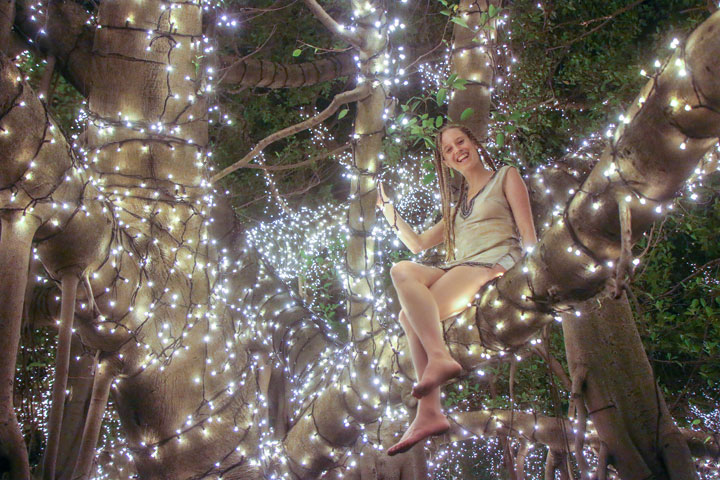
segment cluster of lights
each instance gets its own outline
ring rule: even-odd
[[[319,304],[289,295],[288,283],[308,268],[310,276],[321,274],[299,256],[297,245],[305,244],[305,255],[312,257],[334,249],[333,240],[351,234],[346,225],[347,206],[295,212],[286,210],[280,217],[264,223],[249,233],[247,248],[258,251],[263,257],[257,270],[257,283],[251,288],[233,290],[233,278],[254,267],[252,263],[235,259],[227,250],[221,254],[217,265],[203,252],[218,243],[208,235],[216,195],[201,174],[191,183],[179,183],[169,175],[161,186],[151,182],[123,187],[121,169],[102,170],[113,154],[129,148],[144,153],[157,144],[173,149],[193,149],[197,168],[211,170],[210,153],[188,136],[182,128],[202,118],[188,118],[183,122],[144,122],[130,112],[117,112],[117,117],[105,118],[88,111],[81,115],[107,143],[90,149],[77,142],[76,147],[81,160],[67,175],[83,179],[97,191],[96,200],[104,206],[103,212],[116,221],[118,236],[110,252],[108,266],[117,280],[132,261],[139,280],[129,296],[149,299],[129,306],[127,312],[115,312],[117,293],[114,286],[100,295],[101,311],[114,313],[98,317],[97,330],[110,335],[122,335],[132,341],[141,355],[137,374],[153,369],[162,372],[178,359],[196,354],[206,358],[198,373],[190,375],[203,400],[169,438],[149,438],[136,447],[119,444],[115,453],[127,458],[142,455],[161,461],[163,446],[209,436],[214,427],[228,422],[219,411],[246,391],[242,388],[267,368],[289,368],[290,360],[277,355],[271,338],[287,311],[302,307],[309,310],[310,316],[288,330],[286,348],[293,348],[305,332],[321,330],[327,335],[328,344],[304,373],[289,375],[293,421],[312,420],[312,404],[321,394],[338,387],[349,394],[357,374],[352,366],[364,352],[355,345],[340,346],[337,334],[320,327],[325,322],[317,312]],[[348,288],[356,275],[371,279],[373,286],[370,304],[385,336],[374,341],[377,346],[389,345],[398,352],[400,331],[391,308],[392,299],[379,288],[398,243],[391,225],[381,224],[370,233],[377,245],[376,262],[369,270],[350,273],[339,259],[337,275]],[[248,462],[281,478],[289,478],[293,461],[308,467],[310,459],[290,459],[267,423],[268,400],[258,391],[253,398],[243,398],[251,415],[231,428],[235,433],[259,430],[259,446],[237,445],[233,459],[249,458]],[[398,210],[423,228],[433,223],[439,197],[420,182],[422,157],[412,157],[393,172],[397,180]],[[379,450],[383,447],[368,431],[377,422],[361,423],[348,414],[343,426],[357,428],[361,432],[359,445],[346,450],[323,445],[322,451],[336,461],[335,471],[339,476],[356,467],[366,449]],[[192,272],[187,278],[205,277],[210,285],[208,304],[195,304],[178,291],[151,279],[149,266],[160,263],[168,267],[170,276]],[[408,410],[388,403],[389,380],[376,375],[355,408],[372,410],[389,422],[407,419]],[[405,54],[400,48],[399,60],[384,56],[381,71],[372,81],[389,86],[407,82],[399,65]],[[195,92],[196,78],[183,78],[193,92],[185,97],[168,90],[168,101],[195,103],[212,92],[213,71],[204,72],[209,83]],[[262,352],[251,356],[241,375],[236,377],[236,345],[259,344]],[[154,228],[162,229],[162,241],[170,243],[169,260],[139,246],[146,241],[157,246],[159,237],[152,234]],[[188,48],[204,55],[213,52],[212,42],[205,38],[189,42]],[[232,120],[210,105],[206,119],[230,125]],[[620,126],[607,128],[616,142],[633,118],[622,116]],[[398,20],[374,25],[379,31],[401,31],[405,25]],[[161,318],[169,311],[183,311],[185,324],[169,323]],[[613,160],[605,170],[609,182],[621,181],[618,166]],[[377,10],[370,2],[359,2],[355,16],[360,18]],[[653,201],[631,190],[624,201],[644,205]],[[232,318],[234,337],[223,340],[225,314]],[[484,293],[498,309],[504,304],[495,288]],[[346,179],[356,182],[359,172],[347,160]],[[280,197],[270,173],[262,173],[275,199]],[[68,202],[53,198],[54,210],[69,211]],[[590,275],[605,267],[590,258],[587,266]],[[588,255],[580,246],[567,246],[568,255]],[[401,353],[371,361],[374,370]],[[688,74],[682,61],[671,64],[681,77]],[[148,50],[162,31],[148,30]],[[563,223],[563,207],[553,210],[556,223]],[[30,163],[24,178],[31,181],[37,165]],[[659,214],[673,205],[651,204]],[[693,109],[674,99],[670,108]],[[198,234],[187,238],[184,231],[196,225]],[[178,69],[168,62],[166,70],[169,79]],[[138,230],[137,201],[144,203]],[[235,26],[234,21],[219,16],[224,26]],[[543,184],[542,167],[532,175]],[[60,217],[50,219],[57,228],[64,224]],[[490,353],[476,349],[479,358],[490,358]],[[169,4],[169,11],[193,4]],[[319,444],[324,442],[316,432],[310,440]],[[123,378],[117,378],[113,388],[122,389]],[[194,188],[204,192],[198,197],[187,192]],[[498,333],[507,327],[503,322],[495,323]],[[392,382],[404,383],[410,379],[397,376]],[[701,181],[706,171],[698,169],[696,179]],[[419,197],[434,208],[420,207]],[[42,4],[36,4],[38,15],[44,12]],[[438,75],[427,79],[437,85]],[[688,185],[692,197],[696,183]],[[603,205],[595,202],[592,209],[599,210]],[[142,140],[122,138],[141,135]],[[341,28],[356,32],[355,26]],[[677,146],[684,151],[686,141]],[[43,275],[37,281],[49,282]],[[128,28],[134,18],[127,17]],[[532,297],[530,290],[522,300]]]

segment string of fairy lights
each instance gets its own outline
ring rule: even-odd
[[[360,429],[359,441],[350,448],[336,448],[315,433],[311,439],[317,451],[298,459],[289,454],[267,419],[268,399],[260,389],[247,390],[265,368],[285,369],[290,387],[291,424],[314,415],[315,400],[337,386],[345,390],[358,352],[355,346],[340,341],[345,332],[326,328],[327,319],[319,313],[323,298],[293,293],[299,276],[309,280],[308,289],[317,288],[317,280],[330,277],[326,262],[336,265],[334,273],[346,290],[350,276],[342,256],[342,239],[348,235],[346,204],[278,213],[248,232],[244,254],[257,251],[261,259],[236,258],[225,250],[214,261],[211,251],[217,244],[208,231],[214,221],[210,215],[219,194],[200,174],[192,181],[167,178],[129,183],[130,175],[108,162],[124,150],[141,153],[160,147],[173,151],[192,151],[197,170],[212,170],[212,152],[186,134],[198,122],[232,125],[232,119],[217,105],[210,105],[217,80],[210,65],[178,81],[172,54],[175,49],[191,49],[199,55],[213,55],[213,40],[136,26],[129,15],[124,28],[144,34],[151,52],[159,38],[173,37],[165,72],[168,86],[184,84],[184,88],[168,88],[166,101],[190,105],[209,100],[207,111],[195,117],[181,106],[169,121],[144,121],[127,111],[109,119],[83,107],[76,122],[89,125],[102,140],[91,148],[76,136],[74,144],[79,160],[69,173],[95,189],[104,213],[114,221],[115,238],[102,272],[92,275],[99,282],[110,270],[112,278],[104,292],[95,292],[95,307],[88,302],[80,310],[105,312],[95,319],[97,331],[124,344],[134,344],[136,369],[115,379],[114,389],[138,375],[159,374],[185,358],[202,357],[200,371],[189,375],[202,400],[179,423],[171,436],[159,437],[153,433],[138,445],[121,440],[103,439],[117,450],[113,454],[131,461],[154,459],[161,461],[164,448],[206,439],[214,426],[229,423],[240,440],[237,447],[202,475],[222,477],[225,466],[245,462],[266,472],[270,478],[293,478],[292,472],[311,465],[313,455],[333,458],[327,474],[341,477],[358,466],[364,454],[384,449],[372,429],[383,422],[405,422],[411,412],[388,401],[389,384],[376,375],[357,410],[371,409],[384,419],[362,424],[348,411],[342,425]],[[401,330],[397,322],[392,295],[382,289],[390,263],[401,251],[392,226],[380,221],[370,233],[377,243],[377,262],[366,275],[375,280],[371,307],[382,329],[377,345],[389,344],[399,356]],[[411,155],[392,171],[397,210],[421,230],[433,223],[439,211],[439,197],[432,187],[422,184],[424,154]],[[290,354],[310,331],[320,331],[328,339],[314,362],[309,362],[302,371],[294,371]],[[397,58],[388,56],[385,69],[375,80],[388,87],[407,84],[403,48],[397,48]],[[422,65],[418,67],[426,89],[437,90],[449,68],[450,50],[441,67]],[[198,277],[207,287],[207,302],[193,302],[183,289],[174,290],[180,279],[192,286]],[[542,228],[564,221],[565,202],[575,191],[557,192],[545,186],[545,195],[560,195],[552,216]],[[660,215],[673,203],[658,203],[627,186],[626,202],[647,205]],[[217,9],[212,3],[169,2],[160,4],[160,17],[188,8]],[[634,117],[631,113],[609,126],[605,136],[617,145]],[[681,57],[672,63],[655,62],[655,74],[640,73],[653,79],[667,69],[675,69],[681,78],[688,73]],[[440,450],[429,466],[436,469],[463,448],[456,445]],[[591,145],[604,139],[597,134],[569,155],[592,158]],[[229,405],[241,401],[248,416],[239,421],[224,413]],[[692,200],[707,172],[701,166],[686,190]],[[604,173],[610,182],[623,182],[620,166],[613,160]],[[392,34],[404,30],[403,21],[395,19],[374,27]],[[236,278],[251,271],[257,280],[252,286],[236,290]],[[339,158],[349,182],[357,174],[349,156]],[[496,79],[498,86],[516,81],[508,64]],[[59,213],[76,208],[70,202],[48,197]],[[97,478],[111,478],[118,473],[111,463],[101,466]],[[31,6],[36,21],[42,23],[47,12],[43,2]],[[375,8],[370,2],[359,2],[354,22]],[[254,346],[244,365],[236,352],[238,344]],[[330,135],[322,125],[313,129],[312,138],[319,143]],[[217,26],[235,28],[238,20],[220,14]],[[391,129],[390,142],[402,143],[403,124]],[[151,267],[160,261],[169,271],[158,280]],[[287,327],[286,344],[279,347],[273,333]],[[540,167],[527,178],[542,185],[545,167]],[[590,258],[588,272],[612,266]],[[672,100],[670,108],[690,110],[698,106]],[[279,192],[270,172],[263,171],[269,190]],[[335,310],[340,328],[350,328],[340,308]],[[499,112],[513,111],[494,91]],[[304,313],[288,326],[282,319],[294,311]],[[123,312],[117,302],[123,297],[135,300]],[[578,257],[589,253],[579,245],[567,252]],[[498,42],[496,56],[507,55],[508,45]],[[96,28],[112,28],[92,17],[87,22]],[[703,467],[711,470],[717,479],[718,463],[705,462]],[[38,165],[30,163],[25,178],[29,181]],[[59,217],[49,220],[60,229],[65,222]],[[392,382],[413,381],[399,374]],[[167,321],[168,312],[179,312],[171,317],[182,321]],[[671,49],[682,48],[680,41],[672,41]],[[38,276],[36,282],[48,283],[48,277]],[[392,112],[386,112],[388,124],[393,124]],[[257,444],[243,440],[257,435]],[[488,147],[497,150],[491,135]],[[324,266],[314,259],[324,256]],[[501,27],[508,17],[497,20]],[[381,358],[372,365],[379,369]],[[677,148],[686,149],[685,140]]]

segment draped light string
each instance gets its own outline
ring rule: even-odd
[[[140,312],[140,323],[130,324],[130,312],[97,317],[97,330],[108,335],[127,335],[144,354],[135,375],[150,369],[165,370],[175,359],[196,349],[206,360],[191,374],[197,389],[204,392],[209,378],[221,378],[222,388],[202,394],[203,402],[180,423],[173,438],[150,438],[137,447],[106,432],[117,431],[117,416],[109,413],[111,429],[104,432],[105,445],[128,462],[142,454],[156,459],[170,442],[191,442],[208,436],[214,425],[231,421],[216,410],[235,399],[239,389],[270,365],[287,366],[288,360],[273,352],[272,332],[281,326],[283,315],[295,309],[306,309],[309,316],[291,329],[287,347],[292,347],[296,333],[329,324],[339,324],[324,331],[330,342],[305,373],[289,375],[291,415],[293,421],[312,413],[313,400],[342,379],[355,359],[353,346],[341,344],[349,326],[343,314],[344,297],[333,310],[318,295],[295,295],[297,278],[304,278],[314,292],[329,278],[337,278],[347,289],[348,273],[341,256],[347,234],[347,205],[329,205],[273,215],[248,232],[245,253],[256,251],[261,255],[257,284],[243,291],[231,291],[232,278],[252,267],[229,252],[221,252],[217,264],[197,254],[199,249],[217,245],[206,229],[214,222],[210,212],[221,192],[215,191],[202,176],[193,184],[180,184],[172,178],[163,179],[169,187],[141,184],[128,188],[108,183],[107,176],[98,171],[103,149],[137,148],[137,140],[126,139],[91,150],[77,140],[74,145],[80,161],[69,174],[82,177],[99,192],[96,200],[105,206],[105,213],[116,221],[119,234],[107,259],[117,275],[129,261],[141,273],[159,259],[149,251],[143,252],[135,245],[145,234],[130,226],[130,220],[138,215],[127,200],[140,199],[146,201],[142,224],[152,224],[157,217],[170,217],[166,239],[174,243],[169,269],[204,272],[211,284],[209,303],[205,305],[184,304],[178,293],[140,282],[133,294],[149,289],[153,292],[150,303],[129,307]],[[154,135],[169,148],[196,147],[196,167],[213,171],[212,152],[183,137],[183,129],[189,122],[205,120],[212,125],[232,125],[232,119],[210,101],[206,116],[182,122],[141,123],[132,112],[118,112],[113,118],[102,118],[84,108],[80,110],[76,123],[94,125],[100,136],[121,130],[141,136]],[[397,210],[421,231],[434,223],[439,212],[439,194],[420,180],[427,174],[428,152],[407,155],[406,160],[391,170]],[[235,425],[236,431],[259,429],[258,445],[237,444],[234,460],[245,458],[275,478],[291,478],[291,461],[264,415],[269,400],[258,391],[253,398],[245,398],[249,418]],[[376,294],[371,301],[387,342],[397,350],[402,332],[396,321],[397,306],[384,287],[390,265],[399,258],[421,259],[401,249],[392,225],[380,221],[371,232],[378,245],[376,270],[365,273],[374,278]],[[359,425],[362,432],[359,443],[347,450],[326,445],[316,435],[311,439],[337,459],[331,470],[340,477],[356,468],[367,449],[382,449],[368,425]],[[390,386],[377,377],[370,386],[374,407],[382,410],[387,421],[406,421],[410,412],[383,399]],[[404,49],[399,46],[376,81],[390,87],[407,84]],[[449,50],[440,66],[425,64],[417,66],[425,88],[438,91],[449,71]],[[213,100],[217,78],[212,66],[202,66],[203,81],[193,95],[183,99],[170,94],[167,101]],[[253,354],[241,374],[236,371],[235,345],[258,342],[270,355]],[[208,37],[180,40],[175,48],[190,48],[200,56],[212,55],[215,47]],[[584,140],[567,155],[597,161],[592,146],[604,140],[602,133]],[[549,228],[553,222],[562,222],[566,201],[575,191],[555,192],[547,186],[542,191],[547,195],[561,194],[551,219],[540,228]],[[673,208],[673,202],[659,204],[630,189],[625,201],[652,207],[658,215]],[[440,450],[429,467],[453,470],[450,451],[463,452],[463,444],[453,444],[449,450]],[[403,123],[386,110],[390,144],[404,143]],[[617,143],[632,118],[622,115],[605,130],[604,138]],[[709,173],[701,166],[687,186],[685,196],[696,201],[698,188]],[[654,62],[651,77],[670,67],[681,77],[688,75],[681,56],[673,64]],[[512,59],[506,66],[498,62],[497,86],[520,80],[512,75]],[[159,317],[166,310],[184,311],[185,325],[164,323]],[[493,89],[498,113],[509,118],[513,108],[503,102],[502,88]],[[204,225],[197,237],[185,238],[181,232],[189,222],[198,220]],[[606,171],[608,182],[622,182],[620,168],[613,158]],[[196,5],[209,12],[217,7],[209,2],[197,4],[167,2],[168,10]],[[237,333],[224,342],[220,337],[227,314]],[[224,13],[216,18],[220,27],[236,28],[238,20]],[[47,7],[41,2],[32,5],[33,20],[44,21]],[[536,184],[543,184],[547,167],[541,166],[527,176]],[[487,146],[497,154],[496,135],[508,122],[496,124]],[[351,158],[340,156],[347,181],[356,174],[351,167]],[[614,266],[588,259],[588,274]],[[402,33],[405,23],[395,18],[389,21],[389,33]],[[100,467],[99,478],[111,478],[113,459]],[[323,125],[313,129],[313,142],[330,136]],[[574,256],[587,255],[580,245],[568,245],[567,253]],[[509,158],[516,159],[511,132],[505,142]],[[148,49],[163,32],[147,30]],[[668,106],[674,110],[695,108],[676,99]],[[204,193],[194,200],[186,193],[188,188],[200,188]],[[498,41],[496,55],[507,55],[509,45]],[[277,188],[270,172],[263,172],[269,189]],[[103,300],[103,311],[113,311],[114,300]],[[275,288],[254,301],[255,291],[263,293],[269,283]],[[200,345],[191,345],[186,338],[200,334]],[[51,281],[43,274],[33,279],[41,285]],[[30,178],[40,165],[30,165],[25,177]],[[272,299],[282,299],[281,306],[266,307]],[[220,476],[220,463],[206,477]],[[56,201],[58,211],[68,210],[67,203]],[[171,76],[175,67],[170,60],[165,71]],[[180,206],[187,207],[188,217],[181,217]],[[572,307],[568,311],[579,317],[584,313]],[[199,78],[185,78],[186,83],[195,85]],[[208,345],[225,345],[209,353]],[[504,27],[508,17],[503,15],[498,22]],[[113,298],[112,288],[101,297]],[[127,17],[128,28],[134,25],[134,18]],[[356,422],[348,416],[345,428]],[[670,48],[677,49],[681,42],[673,41]],[[393,381],[411,381],[398,375]],[[149,139],[138,148],[149,148]],[[354,21],[365,13],[357,10]],[[47,397],[39,401],[47,409]],[[94,16],[89,21],[100,29]],[[685,140],[676,147],[686,149]],[[120,376],[113,388],[125,380]],[[594,211],[604,207],[596,202]]]

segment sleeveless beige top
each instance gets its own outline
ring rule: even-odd
[[[467,201],[467,190],[462,192],[457,206],[460,210],[455,217],[454,231],[455,235],[455,256],[456,260],[439,265],[444,271],[459,265],[493,267],[498,264],[507,270],[515,264],[522,256],[522,251],[515,221],[503,190],[504,179],[511,167],[506,165],[494,172],[488,182],[473,198]]]

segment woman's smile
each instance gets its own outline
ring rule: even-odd
[[[461,152],[457,157],[455,161],[456,163],[460,164],[462,163],[469,158],[469,153],[467,152]]]

